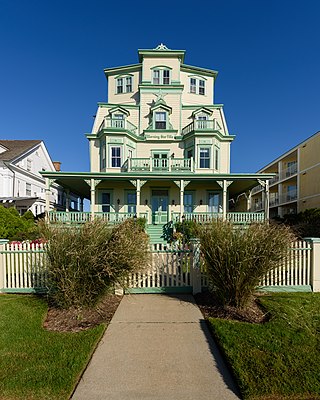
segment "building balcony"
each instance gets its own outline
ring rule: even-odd
[[[193,132],[200,131],[202,132],[207,131],[211,132],[214,131],[218,131],[222,130],[216,119],[212,120],[196,120],[192,122],[188,125],[182,129],[182,135],[186,135]]]
[[[141,172],[139,171],[148,172],[195,172],[195,167],[193,158],[155,158],[151,157],[149,158],[128,158],[122,167],[122,171],[127,172]]]
[[[131,123],[125,119],[119,119],[109,118],[105,117],[98,130],[99,133],[101,130],[105,130],[119,132],[128,132],[136,136],[137,134],[137,128]]]

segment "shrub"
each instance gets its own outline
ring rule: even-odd
[[[14,207],[6,208],[0,205],[0,222],[1,220],[0,229],[0,239],[21,240],[34,239],[37,234],[37,231],[32,212],[28,211],[25,215],[21,217],[18,212]]]
[[[289,228],[284,226],[274,226],[266,224],[253,224],[246,228],[234,227],[231,223],[224,221],[218,220],[203,226],[199,230],[199,234],[202,252],[206,266],[209,281],[215,291],[217,297],[223,305],[228,305],[243,309],[247,304],[259,283],[265,274],[276,267],[288,250],[293,237]]]
[[[190,220],[179,222],[175,222],[175,227],[176,233],[178,233],[177,238],[182,237],[181,241],[182,239],[185,243],[189,243],[190,239],[196,237],[199,225],[195,221]]]
[[[148,237],[139,224],[132,220],[128,220],[120,225],[113,227],[98,219],[78,227],[58,225],[56,226],[40,224],[43,237],[48,240],[47,255],[49,278],[49,297],[60,307],[67,308],[74,306],[79,308],[94,305],[107,290],[118,282],[123,282],[123,278],[129,273],[142,268],[147,261],[148,251]]]

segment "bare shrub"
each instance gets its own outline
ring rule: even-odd
[[[51,225],[41,224],[40,228],[42,235],[48,242],[46,255],[49,275],[49,296],[56,305],[65,308],[73,306],[80,308],[84,306],[94,305],[107,290],[118,282],[123,282],[123,278],[129,273],[142,268],[147,261],[148,254],[148,236],[141,227],[132,220],[126,221],[120,225],[113,227],[99,219],[76,227],[60,225]]]
[[[291,242],[294,238],[289,228],[282,226],[274,226],[266,224],[253,224],[245,228],[236,227],[230,223],[225,221],[218,220],[207,225],[203,225],[199,231],[202,252],[205,261],[208,278],[215,291],[216,295],[223,305],[228,305],[240,308],[244,308],[252,296],[261,279],[271,270],[277,267],[282,258],[288,251]]]

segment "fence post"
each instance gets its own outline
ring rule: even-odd
[[[320,238],[305,238],[303,239],[311,243],[312,247],[311,266],[311,284],[313,292],[320,292]]]
[[[5,251],[5,246],[8,242],[8,240],[6,239],[0,239],[0,292],[4,289],[5,283],[5,254],[1,253],[4,251]]]
[[[196,238],[190,240],[191,244],[192,256],[191,271],[191,282],[193,289],[193,294],[195,294],[200,293],[202,289],[201,284],[201,279],[200,258],[200,240]]]

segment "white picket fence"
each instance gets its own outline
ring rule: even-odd
[[[158,245],[152,251],[152,261],[149,268],[138,273],[132,274],[128,277],[127,284],[131,292],[161,292],[166,291],[177,292],[201,290],[201,287],[206,287],[208,283],[203,264],[200,258],[199,246],[194,245],[190,249],[169,248],[164,245]],[[47,283],[47,274],[45,264],[45,244],[16,243],[18,244],[3,243],[0,242],[0,292],[32,292],[45,290]],[[288,256],[284,258],[279,267],[269,273],[261,282],[261,287],[280,287],[284,288],[291,287],[311,288],[315,291],[320,291],[320,240],[313,239],[309,241],[298,241],[293,243]]]

